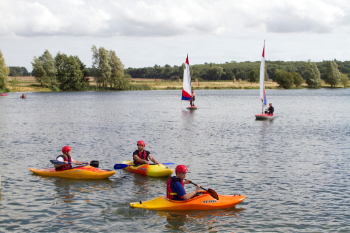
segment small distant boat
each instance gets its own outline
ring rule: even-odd
[[[191,102],[192,96],[191,78],[190,75],[190,68],[188,58],[188,54],[185,62],[185,66],[183,78],[183,85],[182,96],[182,100],[186,100]],[[190,105],[192,106],[187,107],[187,109],[194,110],[198,108],[198,106],[194,106]]]
[[[265,108],[267,104],[265,90],[264,82],[265,76],[265,42],[264,40],[264,45],[262,55],[261,65],[260,70],[260,95],[262,103],[262,113],[260,114],[256,114],[255,116],[257,120],[273,119],[275,116],[274,114],[270,115],[271,114],[265,114],[264,112],[264,108]]]
[[[0,96],[6,96],[8,95],[4,93],[0,93]]]
[[[26,95],[24,94],[19,98],[25,99],[26,97]]]

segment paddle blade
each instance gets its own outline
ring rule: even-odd
[[[115,164],[114,167],[114,169],[122,169],[129,166],[130,165],[124,164]]]
[[[176,163],[162,163],[160,164],[167,165],[172,165]]]
[[[219,200],[218,194],[213,190],[209,188],[207,191],[213,198]]]
[[[61,165],[65,163],[63,162],[62,162],[55,160],[50,160],[51,163],[57,165]]]

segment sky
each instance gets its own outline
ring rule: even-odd
[[[91,49],[93,45],[115,51],[126,68],[152,67],[156,64],[162,66],[167,64],[172,66],[184,63],[188,53],[190,66],[195,64],[252,61],[260,61],[265,39],[265,59],[272,61],[319,61],[336,59],[340,61],[350,60],[350,1],[346,0],[204,0],[57,0],[0,0],[0,49],[4,56],[7,66],[24,66],[31,72],[33,58],[41,56],[46,49],[54,56],[59,52],[69,55],[77,55],[88,68],[92,66],[92,54]]]

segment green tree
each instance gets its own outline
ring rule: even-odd
[[[213,79],[213,80],[217,80],[217,82],[220,78],[223,73],[224,75],[223,69],[222,67],[216,66],[212,66],[212,64],[209,65],[211,66],[207,71],[207,75]]]
[[[111,68],[109,60],[109,54],[107,50],[103,47],[100,47],[98,50],[95,45],[92,46],[93,58],[93,62],[92,67],[96,69],[96,73],[94,77],[95,80],[99,87],[107,87],[107,83],[111,83]]]
[[[57,79],[59,83],[59,88],[62,90],[84,90],[89,84],[88,79],[84,74],[84,66],[81,62],[79,58],[76,56],[67,56],[66,54],[58,52],[55,58],[55,62],[57,71]]]
[[[18,76],[29,76],[30,74],[25,67],[21,67],[17,66],[18,67],[12,66],[9,67],[10,71],[9,76],[13,77]]]
[[[243,70],[239,71],[236,75],[236,78],[239,79],[243,80],[247,80],[248,76],[246,72]]]
[[[125,76],[124,73],[124,66],[121,61],[116,55],[114,51],[110,50],[109,53],[110,58],[111,74],[112,85],[118,90],[123,90],[128,89],[130,80],[129,76]]]
[[[340,82],[344,87],[345,88],[349,81],[349,77],[345,74],[341,73],[341,77]]]
[[[258,82],[259,80],[259,70],[252,70],[251,72],[250,70],[248,77],[248,81],[252,83],[254,82]]]
[[[332,61],[326,61],[326,69],[324,77],[324,79],[326,83],[331,85],[331,89],[332,88],[339,84],[341,76],[340,71],[339,73],[338,67],[335,61],[334,60]]]
[[[225,74],[224,73],[221,77],[222,80],[231,80],[229,81],[233,80],[234,74],[231,69],[227,68],[228,69],[224,68],[223,71]],[[198,71],[199,73],[199,68],[197,67],[196,67]]]
[[[277,83],[282,87],[286,89],[288,89],[293,86],[294,82],[294,80],[292,74],[284,70],[282,70],[276,69],[275,72],[274,76]]]
[[[318,68],[317,67],[316,63],[314,63],[309,60],[308,60],[304,74],[305,80],[308,86],[311,87],[316,88],[320,86],[321,86],[320,72]]]
[[[34,58],[33,62],[31,62],[35,76],[35,77],[39,83],[40,82],[42,86],[46,85],[49,86],[56,85],[56,78],[57,70],[55,66],[55,62],[52,56],[49,52],[48,50],[45,50],[42,56],[38,57],[40,58],[34,57]]]
[[[269,81],[269,75],[266,68],[265,67],[265,72],[264,81]],[[259,70],[259,74],[260,76],[260,72]],[[259,78],[260,78],[260,77],[259,76]]]
[[[304,82],[304,81],[300,74],[296,72],[292,72],[291,74],[294,80],[294,83],[296,87],[300,87]]]
[[[321,86],[321,76],[320,71],[317,67],[316,63],[310,61],[310,58],[306,64],[306,66],[304,74],[306,84],[310,87],[316,88],[320,86]]]
[[[0,49],[0,90],[6,90],[7,88],[7,81],[9,73],[9,69],[6,65],[5,60],[1,51]]]

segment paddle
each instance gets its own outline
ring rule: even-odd
[[[65,162],[61,162],[56,160],[50,160],[51,163],[55,165],[61,165],[65,164]],[[77,163],[72,162],[68,162],[68,164],[75,164]],[[80,164],[87,165],[87,163],[78,163]]]
[[[202,187],[199,187],[202,189],[206,191],[215,199],[219,200],[218,194],[213,190],[209,188],[208,190]],[[196,186],[198,185],[190,181],[190,183]]]
[[[136,166],[134,165],[120,164],[115,164],[114,167],[114,169],[121,169],[125,168],[129,166]],[[164,165],[172,165],[175,163],[161,163]],[[157,165],[155,164],[150,164],[153,165]]]

